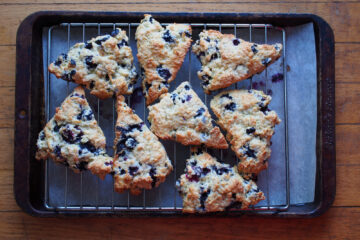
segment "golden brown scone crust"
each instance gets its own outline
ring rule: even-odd
[[[93,173],[103,179],[105,175],[111,172],[112,166],[112,159],[106,153],[105,147],[106,141],[103,133],[98,125],[93,113],[85,98],[84,88],[78,86],[64,101],[61,106],[57,108],[54,116],[46,125],[44,129],[40,132],[37,144],[38,150],[36,154],[36,158],[45,160],[50,157],[56,162],[67,166],[76,172],[88,169]]]
[[[238,167],[239,171],[243,173],[252,173],[257,174],[268,166],[267,160],[271,155],[270,142],[271,138],[274,133],[274,127],[281,122],[275,111],[271,111],[267,108],[271,100],[271,96],[266,95],[262,91],[252,90],[232,90],[225,91],[215,96],[211,101],[211,108],[218,118],[218,124],[228,132],[226,136],[231,145],[232,149],[240,160]]]
[[[175,24],[168,25],[165,29],[150,15],[146,14],[137,29],[135,35],[137,42],[138,52],[137,56],[142,69],[143,89],[146,99],[146,104],[148,105],[155,101],[161,94],[168,92],[169,83],[174,80],[184,60],[184,58],[191,44],[191,35],[192,31],[190,25],[179,24]]]
[[[210,212],[223,211],[228,207],[235,203],[241,203],[241,209],[247,209],[250,205],[254,205],[265,198],[263,193],[258,188],[254,181],[243,179],[238,173],[236,167],[231,167],[227,164],[217,162],[216,158],[213,157],[199,148],[192,148],[192,154],[186,163],[185,173],[181,175],[180,179],[177,182],[177,187],[183,198],[183,212],[191,213],[198,212]]]
[[[50,64],[48,68],[51,73],[55,74],[57,78],[61,78],[68,81],[72,81],[78,84],[85,86],[92,91],[90,93],[101,99],[108,98],[118,94],[131,94],[133,91],[133,86],[136,82],[137,78],[136,68],[133,64],[133,57],[131,48],[128,45],[128,38],[125,31],[121,31],[118,27],[109,35],[99,36],[90,40],[85,43],[77,43],[71,48],[67,54],[61,54],[56,61]]]
[[[125,102],[123,96],[118,96],[117,103],[117,114],[118,116],[115,129],[116,137],[114,141],[114,164],[113,166],[115,190],[120,193],[129,188],[132,194],[137,194],[141,193],[141,189],[150,189],[158,186],[165,181],[166,176],[172,171],[172,165],[163,146],[156,136],[152,133],[144,123],[132,110]]]
[[[149,106],[149,114],[148,119],[151,124],[150,130],[162,139],[173,140],[181,143],[185,145],[198,145],[205,144],[206,146],[214,148],[227,149],[228,145],[223,135],[220,131],[219,127],[213,127],[210,114],[207,108],[190,86],[189,82],[183,82],[175,91],[161,95],[159,103]]]
[[[278,59],[281,55],[282,45],[278,43],[273,45],[251,43],[238,38],[231,34],[223,34],[214,30],[205,30],[199,34],[200,38],[193,46],[192,50],[198,57],[202,63],[202,67],[200,71],[198,71],[198,77],[203,81],[202,84],[204,91],[209,94],[212,91],[230,86],[232,84],[248,78],[255,74],[262,72],[266,67]]]

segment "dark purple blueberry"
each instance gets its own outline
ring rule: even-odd
[[[39,136],[40,138],[40,140],[45,140],[45,135],[43,131],[41,131]]]
[[[61,150],[60,146],[56,145],[54,150],[54,154],[55,153],[57,157],[61,157]]]
[[[256,158],[255,151],[256,150],[253,150],[249,147],[251,146],[246,145],[244,148],[244,153],[249,157]]]
[[[72,143],[76,142],[77,138],[76,134],[73,131],[72,132],[68,126],[64,129],[63,130],[61,135],[63,139],[63,140],[67,142],[72,144]]]
[[[96,68],[98,64],[96,63],[94,63],[92,62],[93,56],[86,56],[85,61],[85,62],[87,66],[87,68],[91,69]]]
[[[202,173],[204,176],[208,174],[211,170],[209,168],[205,167],[206,168],[202,168]]]
[[[268,111],[271,111],[267,108],[269,107],[263,104],[265,103],[262,103],[262,102],[258,104],[260,108],[260,112],[261,111],[266,115]]]
[[[166,30],[163,35],[162,37],[166,42],[170,43],[174,43],[175,41],[171,35],[169,30]]]
[[[129,169],[129,174],[132,176],[134,176],[139,169],[137,166],[130,166]]]
[[[210,42],[210,38],[208,37],[204,39],[205,41]]]
[[[92,153],[95,153],[97,150],[95,146],[93,145],[88,141],[89,142],[83,143],[85,144],[81,143],[79,145],[81,149],[86,149]]]
[[[53,130],[54,132],[58,132],[61,127],[61,126],[57,124],[58,123],[54,121],[55,126],[54,126]]]
[[[129,46],[127,41],[124,39],[119,43],[117,45],[119,49],[124,46]]]
[[[63,61],[58,58],[54,63],[54,65],[59,66],[61,65],[62,62]]]
[[[199,180],[199,176],[197,175],[190,175],[186,174],[186,178],[191,182],[198,182]]]
[[[252,93],[253,92],[250,88],[250,90],[248,90],[248,93]]]
[[[257,130],[253,127],[246,129],[246,133],[249,134],[253,133]]]
[[[119,29],[116,29],[112,31],[111,34],[112,37],[116,37],[119,33]]]
[[[76,74],[76,70],[71,70],[71,72],[69,73],[64,73],[61,78],[64,80],[69,81],[73,81],[72,77]]]
[[[185,90],[190,90],[190,86],[188,85],[186,85],[184,86]]]
[[[189,38],[191,38],[192,35],[191,35],[189,31],[185,31],[185,36]]]
[[[191,95],[186,95],[186,96],[185,100],[188,101],[189,101],[193,98],[192,97]]]
[[[113,165],[113,161],[109,161],[111,162],[105,162],[105,165],[108,166],[112,166]]]
[[[204,52],[200,52],[197,56],[199,59],[203,56],[205,56],[205,53]]]
[[[171,100],[172,98],[173,103],[174,105],[176,100],[177,94],[176,93],[172,93],[170,96]]]
[[[272,60],[271,58],[266,58],[261,61],[263,65],[267,66]]]
[[[202,114],[203,116],[203,114],[205,111],[206,110],[202,107],[198,109],[195,116],[193,117],[195,118],[200,117]]]
[[[171,74],[169,70],[165,68],[161,67],[163,66],[161,65],[157,67],[157,72],[161,78],[165,79],[167,82],[168,80],[171,76]]]
[[[85,48],[90,50],[91,48],[92,50],[92,46],[93,47],[91,42],[86,42],[85,44]]]
[[[234,39],[233,40],[233,44],[236,46],[240,44],[240,40],[236,38]]]
[[[230,103],[226,105],[225,104],[225,109],[230,111],[234,111],[236,107],[236,104],[233,102]]]
[[[76,168],[81,171],[86,170],[87,170],[87,168],[88,162],[82,161],[83,162],[76,163]]]
[[[155,176],[156,174],[156,169],[155,167],[151,167],[149,174],[151,176],[152,180],[151,186],[154,187],[155,187],[156,181],[157,181],[157,177]]]
[[[255,189],[251,189],[251,192],[256,192],[256,193],[260,191],[257,187]]]
[[[255,54],[258,52],[257,48],[255,47],[259,46],[257,44],[253,44],[251,47],[252,52]]]
[[[211,191],[209,188],[208,190],[201,193],[200,200],[200,204],[202,209],[205,210],[205,205],[206,199],[207,199],[209,194]]]
[[[274,82],[274,83],[282,81],[284,78],[283,74],[282,73],[278,73],[273,75],[272,76],[272,82]]]
[[[197,161],[195,160],[194,160],[190,162],[191,167],[192,166],[196,166],[197,165]],[[194,152],[193,151],[193,153],[194,153]]]
[[[88,121],[92,120],[94,116],[93,117],[93,113],[91,109],[85,110],[84,108],[77,117],[78,120],[82,120],[86,121],[86,120]]]
[[[274,47],[276,51],[279,51],[280,49],[281,48],[277,45],[274,46],[276,47]]]
[[[153,23],[153,17],[150,17],[149,20],[150,23]]]
[[[70,65],[73,67],[77,66],[76,65],[76,61],[72,59],[70,61]]]
[[[229,169],[225,167],[217,168],[215,166],[215,170],[213,167],[212,169],[216,171],[215,172],[219,175],[221,175],[225,173],[225,174],[229,173]]]
[[[125,146],[129,149],[131,150],[135,148],[138,143],[134,138],[130,137],[125,141]]]
[[[84,95],[81,95],[77,93],[72,94],[70,97],[79,97],[83,99],[85,98]]]
[[[95,87],[95,81],[91,81],[89,85],[89,88],[92,89]]]
[[[104,37],[95,41],[96,44],[101,45],[102,43],[103,42],[109,39],[111,37],[108,35]]]
[[[205,74],[201,76],[202,81],[203,80],[202,84],[203,86],[207,86],[210,82],[211,78],[212,79],[209,75]]]
[[[62,52],[61,56],[63,60],[67,60],[68,56],[67,54],[63,53]]]
[[[218,58],[219,58],[218,53],[213,53],[210,58],[210,61],[214,60]]]
[[[105,75],[105,80],[108,81],[110,80],[110,78],[108,74]]]
[[[126,172],[123,168],[122,170],[119,166],[119,174],[122,175],[126,173]]]
[[[232,96],[231,96],[227,93],[220,96],[222,97],[219,98],[227,98],[231,100],[233,99]]]

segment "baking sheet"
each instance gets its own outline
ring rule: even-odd
[[[272,139],[272,154],[269,160],[269,168],[258,176],[258,186],[265,194],[267,199],[259,203],[258,206],[286,205],[285,128],[286,123],[288,127],[288,141],[290,173],[290,196],[291,204],[301,204],[314,201],[316,162],[316,82],[316,58],[314,32],[312,23],[296,27],[286,28],[286,63],[284,72],[284,55],[264,72],[253,77],[251,86],[249,79],[227,88],[253,88],[260,89],[272,95],[273,99],[270,105],[271,109],[275,110],[283,121],[275,129],[276,133]],[[117,207],[122,208],[131,207],[178,208],[182,206],[182,201],[174,186],[176,181],[183,172],[186,160],[190,153],[189,147],[169,141],[162,141],[175,168],[160,187],[152,190],[145,190],[140,196],[133,196],[127,192],[120,194],[113,191],[113,178],[109,174],[103,182],[89,172],[84,172],[76,174],[63,166],[58,165],[48,160],[46,168],[47,173],[46,204],[48,208],[76,207]],[[57,79],[52,75],[48,76],[47,68],[48,60],[54,61],[60,53],[67,52],[68,48],[77,42],[83,41],[83,30],[85,40],[98,35],[99,29],[97,25],[84,27],[80,26],[53,27],[50,40],[48,29],[44,29],[43,38],[44,67],[47,119],[51,118],[54,114],[55,110],[76,85]],[[111,156],[114,136],[114,121],[116,117],[113,99],[99,100],[87,92],[87,98],[107,139],[107,151]],[[202,90],[196,72],[201,66],[195,55],[189,52],[176,78],[171,84],[170,91],[174,90],[182,81],[188,80],[203,101],[209,104],[212,96],[207,96]],[[251,35],[251,40],[258,43],[269,43],[282,42],[283,34],[281,30],[275,29],[267,29],[267,38],[263,28],[252,28]],[[143,120],[147,117],[147,111],[138,81],[134,94],[128,98],[130,105]],[[210,153],[217,157],[221,161],[233,164],[237,161],[234,153],[230,150],[220,150],[208,149]],[[122,27],[128,34],[134,55],[137,51],[134,36],[136,27]],[[250,41],[250,33],[248,28],[238,28],[236,30],[236,36]],[[288,121],[285,120],[285,76],[287,80],[287,87]],[[193,27],[193,39],[196,40],[203,27]],[[101,26],[99,33],[103,34],[111,32],[113,25],[107,27]],[[234,33],[234,28],[220,27],[223,33]],[[208,25],[208,28],[219,30],[219,26]],[[135,63],[139,72],[139,66],[135,57]]]

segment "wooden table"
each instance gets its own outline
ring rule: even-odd
[[[137,238],[158,239],[177,238],[181,239],[198,238],[213,238],[228,239],[239,238],[248,239],[252,237],[261,239],[276,238],[302,239],[306,238],[321,239],[360,239],[360,155],[357,151],[360,146],[360,18],[360,1],[335,0],[314,0],[298,2],[290,0],[273,3],[269,0],[252,1],[248,0],[229,0],[225,2],[219,2],[215,0],[160,0],[148,2],[144,0],[130,0],[121,4],[111,0],[103,0],[101,4],[96,0],[78,0],[73,5],[74,1],[66,0],[62,3],[50,0],[0,0],[0,15],[2,21],[0,25],[0,149],[0,239],[16,238],[21,239],[83,238],[88,239],[133,239]],[[14,200],[13,189],[13,158],[14,112],[16,32],[20,22],[31,13],[42,10],[130,11],[137,11],[232,12],[257,12],[314,13],[325,19],[334,30],[336,45],[336,104],[337,164],[337,194],[333,206],[323,216],[313,219],[279,219],[252,217],[232,218],[133,218],[47,219],[31,217],[21,211]]]

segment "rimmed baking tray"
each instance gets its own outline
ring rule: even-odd
[[[139,198],[124,194],[120,196],[112,191],[111,178],[104,182],[99,182],[86,173],[75,176],[65,168],[55,165],[50,161],[43,163],[35,160],[36,140],[38,133],[44,124],[53,114],[54,107],[58,105],[66,94],[56,95],[55,89],[62,89],[67,93],[72,86],[62,81],[51,81],[51,77],[44,69],[59,51],[55,49],[58,40],[64,46],[71,46],[73,42],[87,40],[89,33],[102,34],[116,27],[125,28],[130,36],[130,42],[137,25],[144,13],[86,12],[39,12],[31,15],[23,21],[19,28],[17,38],[16,110],[14,191],[17,202],[28,213],[39,216],[74,215],[109,215],[113,216],[128,215],[181,215],[181,204],[174,188],[166,188],[144,192]],[[282,64],[278,66],[284,76],[284,99],[283,120],[285,128],[284,135],[282,139],[284,147],[283,162],[283,173],[286,177],[282,184],[284,192],[284,200],[280,205],[269,200],[246,211],[235,209],[211,215],[229,215],[254,214],[284,216],[316,216],[325,211],[331,204],[335,195],[335,132],[334,121],[335,117],[334,102],[334,50],[333,33],[327,23],[317,16],[305,14],[247,14],[219,13],[152,13],[154,17],[163,23],[179,22],[190,23],[195,31],[208,27],[226,31],[241,31],[250,29],[250,41],[252,28],[264,32],[265,42],[271,41],[270,37],[279,35],[284,44],[286,39],[285,27],[296,26],[310,22],[314,24],[317,61],[317,108],[315,192],[314,201],[304,204],[290,204],[289,176],[289,163],[287,154],[287,118],[285,57],[281,58]],[[112,99],[107,106],[112,104],[111,108],[101,109],[99,102],[88,95],[90,103],[95,109],[99,122],[112,127],[114,116]],[[176,169],[167,184],[172,187],[185,166],[177,160],[180,145],[164,143]],[[196,73],[196,69],[190,70],[193,63],[191,59],[185,60],[183,74],[188,76],[191,82],[192,71]],[[142,118],[146,116],[145,106],[132,104],[133,97],[129,97],[128,102],[137,110],[143,108]],[[268,172],[263,184],[268,200],[270,196]],[[111,148],[111,130],[107,131],[103,129],[107,137],[109,147]],[[216,153],[222,160],[223,152]],[[63,86],[57,86],[54,82],[59,82]],[[90,190],[96,185],[96,192]],[[100,199],[112,199],[104,202]],[[250,81],[250,87],[255,85]],[[204,102],[208,102],[205,96]],[[270,161],[282,161],[280,159]]]

